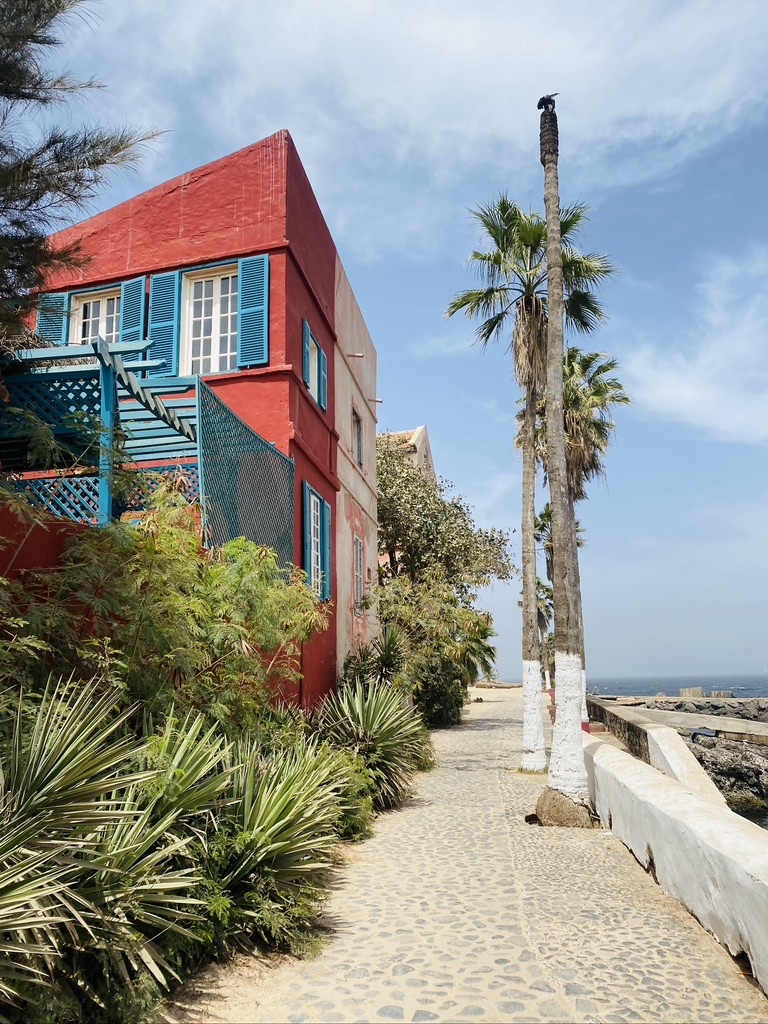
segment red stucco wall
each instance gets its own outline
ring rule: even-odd
[[[286,176],[288,152],[295,149],[287,132],[282,131],[236,153],[175,178],[53,237],[54,244],[79,237],[91,261],[81,271],[63,271],[48,281],[47,291],[124,279],[150,272],[266,251],[272,247],[286,245]]]
[[[336,249],[290,135],[283,131],[236,153],[185,174],[53,237],[54,244],[79,238],[90,260],[82,270],[61,272],[50,279],[47,290],[54,291],[111,283],[132,277],[266,252],[270,254],[270,362],[264,369],[206,377],[206,381],[240,418],[296,462],[295,558],[298,565],[303,563],[302,483],[305,479],[336,509],[338,436],[334,423]],[[301,692],[304,703],[313,703],[335,684],[336,628],[333,621],[328,630],[309,644],[303,658],[306,676]],[[322,412],[307,391],[302,379],[302,322],[306,318],[328,359],[328,410]]]
[[[0,536],[3,542],[0,548],[0,575],[14,578],[29,570],[45,569],[57,566],[60,562],[70,539],[92,527],[45,515],[43,524],[31,526],[17,517],[10,508],[2,508],[0,512]]]

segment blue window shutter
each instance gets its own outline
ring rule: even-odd
[[[312,342],[310,329],[307,321],[303,320],[303,381],[308,387],[310,383],[310,346]]]
[[[238,356],[238,368],[269,365],[268,335],[269,331],[269,259],[267,255],[262,255],[239,260]]]
[[[325,352],[319,347],[318,352],[319,384],[318,391],[318,403],[321,409],[327,411],[328,399],[327,366],[327,358]]]
[[[69,320],[70,298],[69,293],[55,293],[40,296],[37,317],[36,333],[53,346],[67,345],[69,340]]]
[[[140,341],[144,339],[146,296],[146,277],[141,277],[123,283],[121,289],[120,327],[119,342],[131,342]]]
[[[305,480],[303,483],[303,513],[304,517],[303,521],[304,533],[304,566],[307,576],[307,580],[310,586],[312,582],[310,577],[311,573],[311,523],[310,500],[311,489]]]
[[[330,600],[332,596],[332,571],[333,567],[332,556],[332,512],[330,504],[323,500],[322,525],[322,563],[323,577],[322,600]]]
[[[180,272],[171,272],[153,276],[151,280],[150,293],[149,324],[148,334],[153,343],[149,358],[166,360],[166,365],[149,373],[149,377],[173,377],[178,375],[180,326],[179,320],[180,286]]]

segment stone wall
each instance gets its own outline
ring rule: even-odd
[[[686,786],[596,736],[584,734],[583,741],[592,802],[603,825],[619,837],[644,867],[651,871],[661,887],[689,910],[732,954],[747,953],[753,972],[764,991],[768,991],[768,843],[768,832],[731,812],[724,803],[691,791]]]

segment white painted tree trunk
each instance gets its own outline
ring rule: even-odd
[[[588,782],[583,754],[581,720],[581,699],[582,667],[580,654],[555,653],[555,670],[557,682],[556,716],[552,744],[548,785],[578,803],[589,804]]]
[[[544,673],[546,685],[546,689],[551,689],[551,681],[550,674],[549,670],[545,668]]]
[[[582,666],[581,673],[581,690],[582,696],[581,715],[581,719],[583,723],[589,722],[589,716],[586,699],[587,689],[587,678],[585,669]]]
[[[523,695],[524,703],[523,726],[523,752],[521,766],[524,771],[539,772],[546,770],[546,761],[541,683],[541,666],[539,661],[523,660]]]

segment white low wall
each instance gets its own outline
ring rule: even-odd
[[[768,992],[768,832],[731,811],[722,803],[695,791],[594,735],[584,734],[584,746],[591,798],[602,823],[624,842],[644,867],[653,866],[658,884],[686,907],[733,955],[743,952],[749,956],[753,972],[764,991]]]

